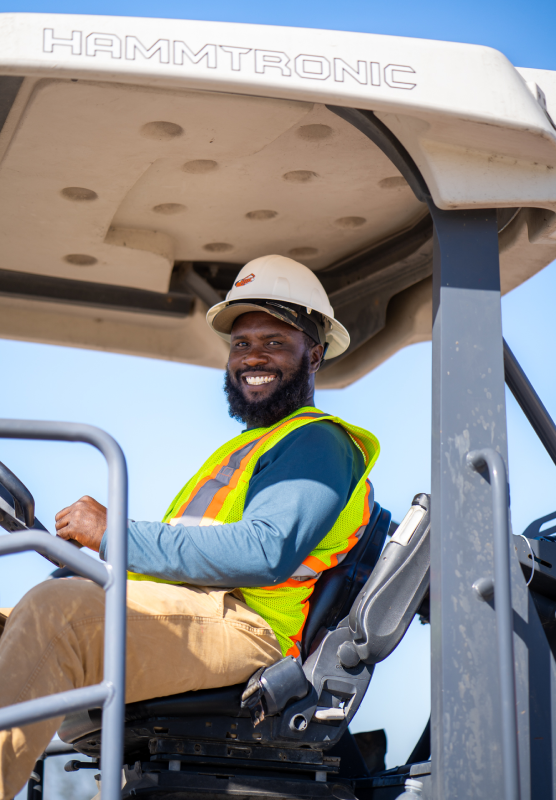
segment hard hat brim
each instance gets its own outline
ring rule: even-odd
[[[236,319],[243,314],[258,311],[274,316],[268,308],[251,302],[241,303],[236,302],[231,306],[228,301],[223,301],[210,308],[207,314],[207,323],[218,335],[229,343],[231,339],[231,330]],[[349,334],[343,325],[333,318],[323,315],[327,321],[326,341],[328,346],[325,356],[325,360],[333,358],[343,353],[349,347],[350,339]]]
[[[218,333],[230,335],[234,323],[237,318],[244,314],[259,311],[264,312],[272,316],[271,312],[266,307],[252,303],[237,303],[230,305],[223,303],[210,309],[209,314],[216,308],[216,314],[210,321],[207,314],[207,320],[213,329]]]

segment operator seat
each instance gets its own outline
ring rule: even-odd
[[[373,569],[381,553],[390,526],[391,514],[374,501],[374,492],[371,484],[369,495],[370,518],[365,530],[358,542],[348,553],[343,561],[335,567],[324,572],[317,582],[310,603],[310,610],[305,624],[301,646],[301,660],[305,661],[314,646],[318,644],[324,633],[348,615],[354,601]],[[226,687],[188,692],[126,705],[126,732],[136,721],[160,716],[185,717],[216,714],[226,717],[249,717],[249,711],[241,706],[241,696],[246,688],[244,683]],[[73,744],[76,750],[90,756],[98,756],[100,749],[100,734],[102,711],[98,708],[72,713],[66,717],[58,733],[63,741]],[[132,737],[134,747],[138,740],[135,733]]]

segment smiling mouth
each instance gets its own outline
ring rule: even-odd
[[[275,380],[276,376],[274,375],[269,375],[265,376],[249,376],[245,377],[245,380],[249,386],[257,386],[270,383]]]

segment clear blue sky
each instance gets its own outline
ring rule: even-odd
[[[159,518],[178,489],[212,450],[239,431],[238,425],[229,419],[221,389],[222,374],[208,369],[110,354],[0,340],[0,361],[3,376],[2,415],[9,417],[77,420],[102,426],[118,439],[127,455],[130,474],[130,516],[138,519]],[[462,3],[398,0],[394,3],[362,2],[305,2],[257,3],[247,0],[206,4],[160,0],[155,4],[144,0],[81,0],[13,0],[0,4],[1,11],[34,11],[169,17],[329,28],[487,44],[500,50],[516,65],[556,70],[554,39],[556,8],[554,1],[522,3],[478,0]],[[318,393],[318,405],[377,433],[383,451],[373,475],[377,499],[401,519],[414,494],[430,487],[430,344],[411,346],[349,389]],[[429,700],[428,629],[415,624],[395,655],[379,667],[353,729],[387,728],[390,767],[406,758],[428,717]],[[86,493],[104,501],[106,477],[101,457],[87,446],[0,442],[0,456],[29,486],[36,495],[38,516],[50,528],[56,511]],[[556,266],[552,265],[503,300],[504,334],[552,414],[556,418],[556,381],[554,377]],[[556,509],[555,470],[510,395],[508,411],[513,530],[521,532],[532,519]],[[50,565],[35,554],[0,559],[0,607],[14,604],[25,591],[48,574]]]

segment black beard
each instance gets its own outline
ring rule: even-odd
[[[229,408],[229,415],[233,418],[246,424],[251,428],[264,427],[270,427],[306,404],[308,392],[310,361],[309,353],[306,352],[298,369],[288,381],[284,381],[281,370],[272,370],[272,374],[276,374],[276,387],[272,394],[262,400],[250,402],[245,398],[241,389],[241,376],[246,372],[252,372],[252,369],[237,370],[235,374],[236,383],[232,381],[229,370],[225,372],[224,390],[227,397]],[[258,369],[257,371],[270,371]]]

